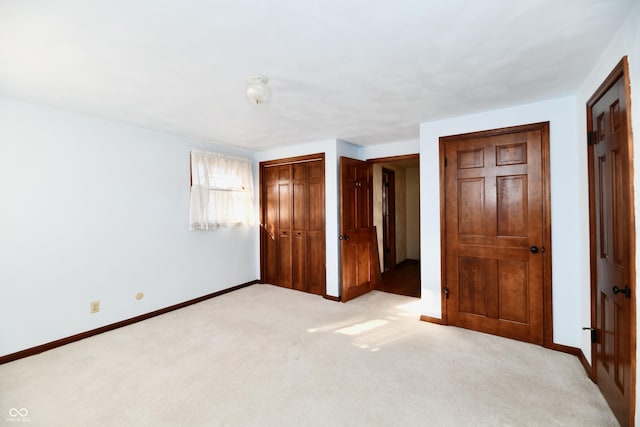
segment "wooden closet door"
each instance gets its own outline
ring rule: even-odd
[[[263,210],[262,227],[262,244],[263,258],[262,267],[263,275],[262,280],[267,283],[274,284],[279,284],[278,262],[278,233],[277,233],[279,198],[279,186],[278,180],[279,172],[277,167],[263,168],[262,181],[262,206]]]
[[[263,282],[317,294],[323,295],[326,289],[325,218],[325,203],[324,156],[320,154],[296,158],[284,159],[261,163],[261,211],[262,215],[261,254],[261,276]]]
[[[316,294],[324,294],[326,287],[326,262],[325,239],[325,178],[324,174],[325,168],[324,160],[307,163],[307,189],[308,198],[306,251],[307,291]]]
[[[281,286],[291,288],[292,284],[292,216],[293,211],[292,200],[292,181],[291,177],[292,171],[290,165],[278,166],[278,210],[277,235],[278,257],[278,280],[277,284]]]
[[[292,249],[292,287],[295,289],[305,291],[307,286],[306,255],[307,225],[308,199],[307,174],[307,163],[301,163],[292,165],[293,180],[292,185],[293,190],[292,205],[293,209],[292,222],[293,226]]]

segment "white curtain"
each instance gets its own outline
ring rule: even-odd
[[[190,198],[190,230],[208,230],[220,227],[248,226],[255,224],[255,215],[253,201],[253,192],[252,165],[249,160],[205,151],[191,150],[191,166],[192,182]]]

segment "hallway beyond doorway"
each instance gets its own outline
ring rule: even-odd
[[[382,283],[375,289],[385,292],[414,297],[421,297],[420,282],[420,260],[407,259],[396,265],[392,270],[387,271],[382,274]]]

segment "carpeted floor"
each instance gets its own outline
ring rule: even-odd
[[[174,312],[37,355],[0,366],[0,422],[26,422],[31,426],[451,426],[617,426],[608,406],[575,357],[536,346],[461,329],[419,322],[418,299],[375,291],[343,305],[311,295],[267,285],[256,285]],[[29,410],[24,419],[12,409]]]

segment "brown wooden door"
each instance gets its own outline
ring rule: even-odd
[[[324,161],[315,161],[292,164],[293,178],[293,196],[292,265],[293,270],[292,279],[292,288],[316,294],[323,294],[325,290],[326,265],[325,234]]]
[[[316,294],[324,294],[326,290],[326,247],[325,242],[326,238],[325,225],[325,161],[307,162],[307,192],[308,196],[307,211],[307,229],[305,254],[307,279],[306,291]]]
[[[374,285],[374,268],[373,256],[375,243],[372,210],[373,206],[372,193],[372,167],[367,162],[341,157],[340,162],[340,186],[341,202],[340,206],[341,224],[341,300],[345,302],[372,290]]]
[[[444,169],[445,291],[449,298],[446,304],[446,319],[449,324],[543,345],[543,252],[545,248],[543,225],[543,134],[549,130],[546,123],[503,130],[440,139],[446,162]]]
[[[591,293],[595,308],[592,314],[597,339],[592,352],[595,379],[616,416],[623,426],[630,425],[631,367],[630,316],[631,310],[631,285],[629,273],[631,260],[629,247],[630,221],[633,217],[630,204],[631,191],[628,141],[627,110],[624,79],[620,77],[591,107],[592,146],[589,151],[590,167],[592,279],[596,281]]]
[[[288,288],[292,287],[292,214],[292,171],[289,165],[278,167],[278,203],[279,215],[277,225],[277,229],[278,253],[279,251],[278,263],[279,285]]]
[[[292,206],[293,210],[292,215],[292,270],[292,287],[295,289],[305,291],[306,289],[307,276],[306,272],[307,266],[306,252],[307,242],[307,230],[308,210],[309,194],[307,184],[307,165],[303,163],[292,165]]]
[[[325,199],[324,156],[323,154],[270,161],[261,163],[261,219],[262,223],[261,242],[261,269],[263,282],[317,294],[324,294],[326,281],[325,220]]]
[[[262,278],[263,282],[274,284],[280,284],[280,259],[280,254],[279,245],[281,242],[279,236],[280,193],[280,183],[279,181],[280,171],[277,166],[263,169],[262,180],[262,240],[262,265],[263,271]]]
[[[291,165],[286,165],[268,167],[264,169],[262,187],[263,197],[262,201],[263,207],[263,230],[264,276],[263,280],[269,283],[291,288],[292,286],[292,192]]]

